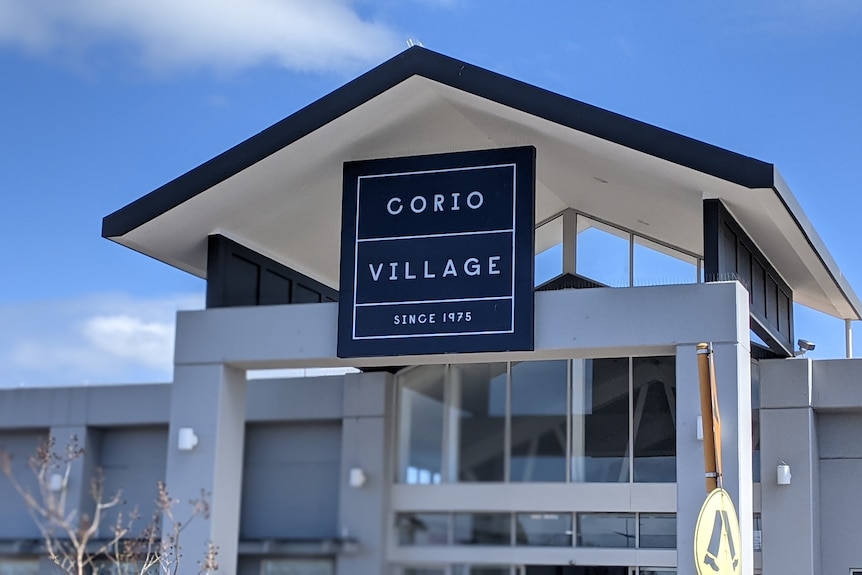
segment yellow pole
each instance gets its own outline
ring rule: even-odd
[[[711,383],[712,369],[711,352],[707,343],[699,343],[697,347],[697,355],[699,379],[704,458],[706,493],[711,493],[718,485],[717,481],[718,475],[716,467],[716,449],[713,407],[713,391],[714,387]]]

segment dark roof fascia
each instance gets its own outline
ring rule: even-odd
[[[243,142],[111,214],[103,219],[102,236],[108,238],[122,236],[258,162],[395,86],[414,74],[570,128],[703,173],[749,188],[773,188],[773,165],[572,99],[420,47],[414,46]]]

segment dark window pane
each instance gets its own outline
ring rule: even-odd
[[[676,396],[675,357],[659,357],[634,358],[632,362],[633,370],[633,389],[634,481],[639,482],[676,482],[676,432],[675,415]]]
[[[454,565],[452,572],[453,575],[510,575],[511,571],[509,566],[467,565]]]
[[[536,361],[512,363],[512,399],[511,434],[512,450],[510,480],[514,482],[542,482],[565,481],[567,378],[567,361]]]
[[[673,549],[676,548],[676,527],[677,523],[675,514],[641,514],[639,518],[639,548]]]
[[[451,477],[462,482],[484,481],[499,482],[504,481],[506,393],[506,363],[492,364],[468,364],[451,366],[450,379],[452,394],[458,402],[458,426],[450,429],[451,446],[458,445],[458,470],[452,470]]]
[[[539,513],[531,514],[523,513],[516,516],[516,541],[518,545],[541,546],[563,546],[568,547],[572,545],[572,514],[557,514]]]
[[[740,242],[737,243],[737,271],[739,280],[748,291],[751,292],[751,252]],[[750,301],[753,299],[750,293]]]
[[[576,360],[572,361],[572,481],[591,482],[629,482],[629,469],[627,451],[629,436],[629,358],[614,358],[612,359]]]
[[[453,542],[457,545],[511,545],[510,513],[459,513],[454,515],[454,523]]]
[[[583,547],[634,548],[635,544],[635,514],[627,514],[599,513],[593,514],[578,514],[577,545]]]
[[[448,545],[448,514],[442,513],[399,513],[396,517],[396,526],[398,533],[398,545]]]

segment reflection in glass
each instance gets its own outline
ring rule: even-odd
[[[398,533],[398,545],[414,545],[419,546],[436,545],[448,545],[448,526],[449,518],[447,513],[398,513],[396,517],[396,526]]]
[[[633,358],[632,362],[633,376],[633,392],[634,478],[634,482],[676,482],[676,396],[675,357],[655,357]]]
[[[677,523],[675,514],[640,514],[639,519],[639,548],[672,549],[676,548],[676,530]]]
[[[509,513],[455,513],[454,518],[453,529],[453,541],[455,545],[511,545],[511,518]]]
[[[535,361],[512,363],[511,454],[510,482],[561,482],[566,480],[566,449],[567,361]]]
[[[633,263],[634,286],[640,286],[697,283],[697,258],[641,237],[635,235]]]
[[[516,541],[517,545],[541,546],[564,546],[568,547],[572,545],[572,515],[567,513],[563,514],[539,513],[522,513],[516,515]]]
[[[627,482],[629,478],[629,467],[627,450],[629,437],[629,358],[613,358],[589,360],[572,360],[572,482]]]
[[[612,287],[626,287],[630,285],[630,233],[578,214],[577,219],[576,260],[576,272],[580,275]]]
[[[508,566],[471,565],[454,565],[452,572],[453,575],[510,575],[510,567]]]
[[[662,568],[642,567],[638,570],[639,575],[677,575],[677,571],[672,569]]]
[[[635,548],[635,514],[595,513],[584,513],[577,516],[577,545],[581,547]]]
[[[450,445],[457,446],[457,459],[452,462],[450,473],[451,479],[463,482],[479,482],[483,481],[500,482],[504,481],[507,367],[505,363],[483,364],[452,365],[450,369],[451,396],[458,403],[453,405],[449,437]]]
[[[410,484],[429,484],[440,483],[442,471],[443,425],[444,413],[444,386],[445,366],[420,366],[409,370],[399,376],[402,384],[400,388],[399,423],[399,481]]]
[[[752,432],[752,474],[753,482],[761,482],[761,474],[760,419],[760,375],[759,364],[755,359],[751,363],[751,374],[750,378],[751,382]]]
[[[404,575],[446,575],[446,571],[445,568],[429,567],[406,567],[400,572]]]
[[[534,285],[539,285],[561,274],[563,270],[563,217],[560,216],[536,228],[535,235],[535,272]]]

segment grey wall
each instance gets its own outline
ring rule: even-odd
[[[341,422],[328,422],[248,425],[246,432],[240,534],[241,540],[337,538],[338,534],[338,514],[341,447]]]
[[[818,426],[820,449],[821,513],[821,552],[823,573],[845,573],[850,568],[862,568],[862,548],[860,536],[862,532],[862,413],[823,413],[818,415]]]
[[[20,483],[26,488],[36,491],[38,485],[28,466],[28,459],[35,452],[36,448],[46,440],[49,434],[47,429],[24,431],[0,431],[0,450],[4,451],[12,457],[13,470]],[[26,538],[31,539],[40,537],[38,529],[32,520],[23,501],[10,483],[4,476],[0,475],[0,539]]]

